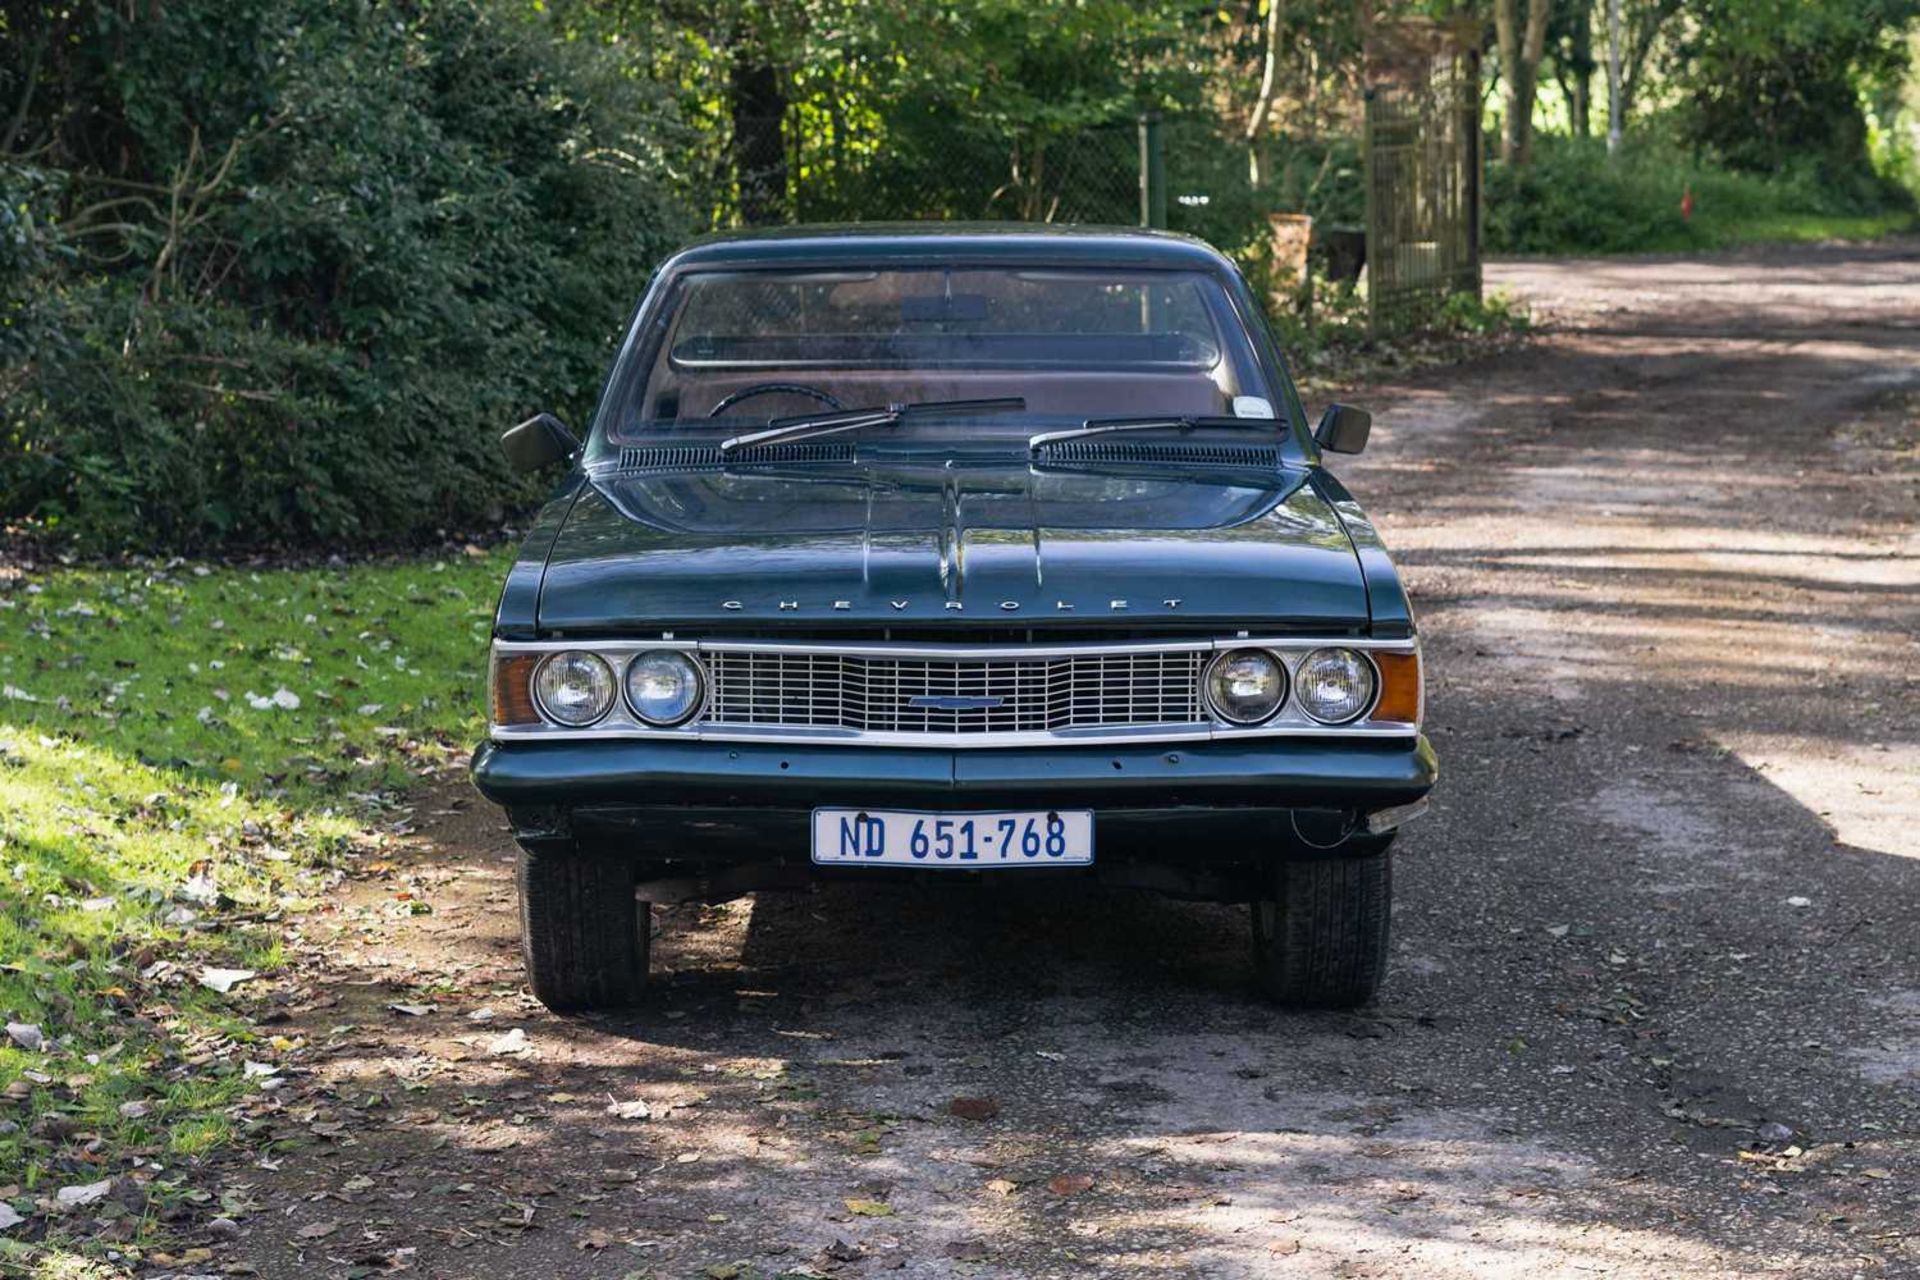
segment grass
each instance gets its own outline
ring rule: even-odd
[[[491,607],[506,561],[505,552],[370,567],[274,570],[181,565],[0,573],[0,1012],[13,1027],[0,1049],[0,1198],[31,1220],[13,1238],[114,1238],[123,1249],[160,1237],[168,1208],[188,1193],[192,1162],[242,1137],[246,1100],[279,1056],[298,1048],[247,1016],[281,964],[276,927],[283,916],[316,899],[354,850],[372,845],[422,765],[452,767],[481,732],[482,666]],[[114,1178],[141,1191],[67,1212],[49,1211],[57,1189]],[[207,968],[258,973],[224,995],[201,982]]]
[[[1717,228],[1721,243],[1728,244],[1873,240],[1920,229],[1920,217],[1903,212],[1866,215],[1785,214],[1744,218]]]

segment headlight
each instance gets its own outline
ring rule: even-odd
[[[1367,710],[1374,698],[1376,679],[1372,663],[1362,654],[1346,648],[1323,648],[1310,652],[1299,666],[1295,674],[1296,696],[1302,709],[1315,720],[1328,724],[1341,724],[1357,718]]]
[[[1216,714],[1230,723],[1245,725],[1261,723],[1275,714],[1286,696],[1286,673],[1280,662],[1271,653],[1256,649],[1239,649],[1220,654],[1208,667],[1205,679],[1208,702]]]
[[[638,655],[628,664],[625,677],[628,702],[636,716],[649,725],[664,727],[683,723],[699,709],[704,695],[704,678],[700,666],[685,653],[674,650],[650,650]]]
[[[582,651],[562,651],[546,657],[533,674],[533,693],[542,714],[558,725],[573,728],[586,727],[602,719],[612,707],[616,694],[614,675],[607,662],[596,654]]]

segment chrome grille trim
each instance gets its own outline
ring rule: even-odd
[[[718,647],[704,653],[712,691],[704,722],[712,727],[757,726],[846,729],[861,733],[992,734],[1199,724],[1206,719],[1199,692],[1199,675],[1208,655],[1204,649],[1039,656],[1003,652],[987,658],[740,650]]]
[[[495,641],[496,654],[578,649],[600,652],[616,663],[645,649],[670,648],[695,654],[708,670],[708,701],[688,724],[662,730],[632,719],[622,700],[607,719],[587,729],[569,730],[542,725],[492,727],[495,741],[631,738],[941,748],[976,748],[1201,741],[1248,737],[1408,738],[1419,731],[1416,724],[1370,720],[1332,727],[1308,720],[1290,697],[1280,716],[1259,726],[1235,726],[1212,719],[1200,694],[1200,676],[1215,653],[1252,646],[1273,650],[1291,674],[1308,651],[1328,644],[1372,652],[1413,652],[1418,641],[1296,636],[1055,644],[959,644],[689,640],[595,640]],[[919,695],[1010,698],[998,707],[911,707],[907,700]]]

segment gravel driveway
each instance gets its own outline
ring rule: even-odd
[[[459,786],[430,798],[409,861],[348,883],[336,911],[303,921],[290,950],[307,958],[292,1023],[318,1050],[265,1122],[311,1139],[271,1168],[236,1163],[225,1184],[254,1209],[217,1257],[281,1278],[411,1271],[457,1277],[1084,1276],[1920,1276],[1920,294],[1920,243],[1707,257],[1499,264],[1488,272],[1551,323],[1520,351],[1350,393],[1377,413],[1373,447],[1341,474],[1375,514],[1408,574],[1426,638],[1441,789],[1400,846],[1393,970],[1379,1005],[1350,1016],[1282,1014],[1254,997],[1242,911],[1052,886],[826,892],[663,912],[651,1006],[616,1020],[560,1020],[518,995],[509,844],[492,812]]]

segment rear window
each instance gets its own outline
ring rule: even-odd
[[[884,270],[699,272],[681,281],[651,349],[636,362],[610,424],[615,435],[655,430],[670,423],[719,419],[759,422],[777,416],[896,402],[1022,397],[1028,404],[1019,421],[1162,412],[1207,415],[1232,413],[1235,396],[1266,396],[1249,344],[1217,279],[1195,272],[939,266]]]

